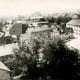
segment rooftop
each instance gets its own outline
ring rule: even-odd
[[[18,25],[19,24],[23,25],[21,24],[25,24],[25,22],[20,23],[22,22],[17,22],[11,25],[12,24],[10,24],[3,27],[3,31],[9,31],[12,27]]]
[[[69,20],[71,21],[67,22],[67,24],[76,25],[80,26],[80,20]]]
[[[41,16],[35,16],[31,17],[31,19],[39,19],[44,17]]]
[[[18,48],[18,44],[16,43],[11,43],[13,44],[8,44],[0,46],[0,56],[3,56],[13,54],[13,49]]]
[[[70,48],[76,49],[80,51],[80,37],[75,39],[74,39],[66,43],[66,45]]]
[[[2,69],[10,72],[10,69],[4,64],[0,61],[0,69]]]

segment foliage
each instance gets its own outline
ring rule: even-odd
[[[50,23],[54,23],[55,22],[55,18],[53,17],[49,18],[48,19],[49,24]]]
[[[66,15],[64,16],[59,16],[55,18],[54,17],[50,17],[46,19],[49,23],[57,23],[57,25],[61,25],[61,23],[65,24],[72,19],[72,18]]]
[[[45,18],[41,18],[39,21],[41,22],[44,21],[42,22],[46,21]]]
[[[65,79],[78,79],[80,75],[80,68],[79,70],[80,64],[80,55],[75,50],[71,50],[65,46],[65,45],[62,40],[50,41],[36,40],[32,40],[30,44],[29,42],[29,45],[25,46],[27,45],[21,45],[23,46],[18,48],[20,49],[14,49],[14,54],[12,58],[10,58],[6,61],[5,62],[8,67],[11,68],[14,73],[15,76],[20,74],[24,76],[21,77],[21,79],[25,78],[28,79],[39,80],[39,79],[43,80],[43,79],[45,80],[50,79],[48,80]]]
[[[4,36],[6,37],[1,37],[0,40],[0,45],[8,44],[13,43],[15,39],[13,37],[9,36]]]

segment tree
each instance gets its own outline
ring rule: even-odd
[[[27,45],[21,45],[23,46],[18,48],[20,49],[15,49],[14,52],[14,56],[12,57],[14,57],[13,61],[14,59],[15,68],[13,69],[16,76],[18,74],[15,72],[20,71],[22,72],[17,73],[23,75],[21,78],[21,79],[25,78],[23,79],[30,79],[39,80],[39,79],[44,80],[51,79],[53,80],[56,79],[54,80],[59,79],[71,79],[69,80],[73,79],[77,79],[79,78],[80,80],[80,68],[79,70],[80,66],[80,56],[77,51],[73,50],[71,50],[65,46],[65,45],[62,40],[58,40],[52,41],[53,40],[47,41],[43,40],[45,41],[38,39],[40,40],[33,40],[32,39],[31,44]]]
[[[55,22],[55,18],[53,17],[49,18],[48,19],[49,24],[50,23],[54,23]]]
[[[42,22],[46,21],[45,18],[40,18],[39,22],[40,21],[41,22],[44,21]]]
[[[60,25],[62,21],[61,17],[60,15],[57,19],[56,17],[56,22],[59,26]]]
[[[47,71],[49,76],[50,76],[54,79],[74,79],[78,77],[78,74],[76,73],[80,73],[80,70],[78,68],[80,65],[80,60],[79,56],[80,56],[78,53],[78,52],[71,50],[66,47],[63,42],[59,41],[57,43],[53,43],[53,42],[48,44],[45,48],[44,51],[46,61],[47,59],[48,64],[49,65],[45,66],[46,70],[49,70]]]
[[[64,16],[60,16],[55,19],[55,22],[59,25],[62,23],[66,24],[68,21],[72,20],[72,18],[66,15]]]

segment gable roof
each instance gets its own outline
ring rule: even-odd
[[[4,64],[0,61],[0,69],[2,69],[10,72],[10,69]]]
[[[13,44],[8,44],[0,46],[0,56],[2,56],[14,54],[13,51],[13,49],[18,48],[18,43],[11,43]]]
[[[72,20],[66,23],[67,24],[80,26],[80,20]]]

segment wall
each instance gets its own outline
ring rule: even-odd
[[[9,32],[10,32],[10,35],[14,35],[19,36],[21,33],[22,35],[22,24],[20,23],[16,23],[18,24],[14,24],[11,28]]]
[[[28,28],[28,25],[24,24],[22,24],[22,32],[23,34],[26,33],[26,29]]]
[[[10,80],[10,73],[4,70],[0,69],[0,80]]]
[[[39,37],[45,39],[47,39],[51,37],[51,33],[50,30],[45,30],[45,31],[33,32],[31,34],[32,38]]]

